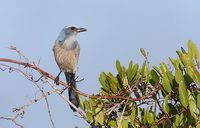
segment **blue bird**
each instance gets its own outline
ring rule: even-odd
[[[67,83],[71,86],[76,89],[76,83],[75,79],[79,57],[80,51],[80,46],[76,39],[77,34],[81,32],[88,31],[84,28],[81,28],[74,25],[70,26],[67,26],[62,29],[57,39],[56,40],[54,45],[53,48],[55,59],[60,69],[60,71],[58,75],[55,80],[55,81],[57,85],[59,80],[59,75],[63,72],[64,72],[66,79]],[[69,97],[69,101],[75,105],[78,109],[80,103],[79,102],[78,94],[71,88],[68,89]],[[71,105],[70,108],[74,111],[76,111]]]

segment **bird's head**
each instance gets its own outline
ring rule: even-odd
[[[88,30],[84,28],[83,28],[73,25],[69,26],[67,26],[63,28],[64,31],[66,35],[70,35],[73,34],[71,35],[75,34],[75,35],[79,33],[79,32],[83,32]]]
[[[66,38],[71,37],[75,38],[78,33],[82,32],[87,31],[87,29],[73,25],[69,26],[67,26],[63,28],[58,37],[57,40],[62,41],[64,41]]]

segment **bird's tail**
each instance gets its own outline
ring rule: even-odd
[[[76,89],[76,87],[75,74],[73,73],[65,72],[66,79],[68,84],[73,87],[68,89],[69,99],[69,101],[74,104],[78,109],[79,105],[79,99],[78,94],[71,88],[74,88]],[[74,111],[77,111],[71,106],[70,104],[70,108]]]

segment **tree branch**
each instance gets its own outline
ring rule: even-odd
[[[49,73],[44,70],[33,64],[20,61],[4,58],[0,58],[0,62],[7,62],[21,65],[26,66],[23,68],[27,68],[28,67],[33,69],[37,71],[42,75],[53,80],[55,80],[55,77]],[[94,99],[121,99],[133,101],[138,101],[143,100],[148,98],[150,96],[145,96],[138,98],[133,98],[121,96],[107,96],[99,95],[101,96],[90,95],[82,92],[73,88],[74,90],[75,91],[81,95],[87,97]],[[63,87],[68,88],[71,87],[67,84],[59,80],[60,81],[58,81],[60,85],[65,86]]]

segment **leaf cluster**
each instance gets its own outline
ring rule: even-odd
[[[81,99],[81,108],[86,112],[86,116],[92,127],[118,128],[134,128],[141,127],[146,128],[153,127],[151,128],[166,127],[200,127],[200,75],[199,71],[200,67],[200,57],[197,46],[190,40],[188,42],[188,51],[182,48],[176,52],[178,56],[176,59],[169,57],[170,64],[166,64],[165,62],[161,62],[158,66],[154,66],[150,67],[149,64],[147,54],[144,49],[140,49],[145,59],[141,67],[136,63],[134,64],[132,60],[127,67],[121,65],[120,61],[116,61],[117,74],[115,76],[110,72],[107,73],[103,72],[100,75],[99,80],[101,87],[98,95],[94,95],[100,98]]]

